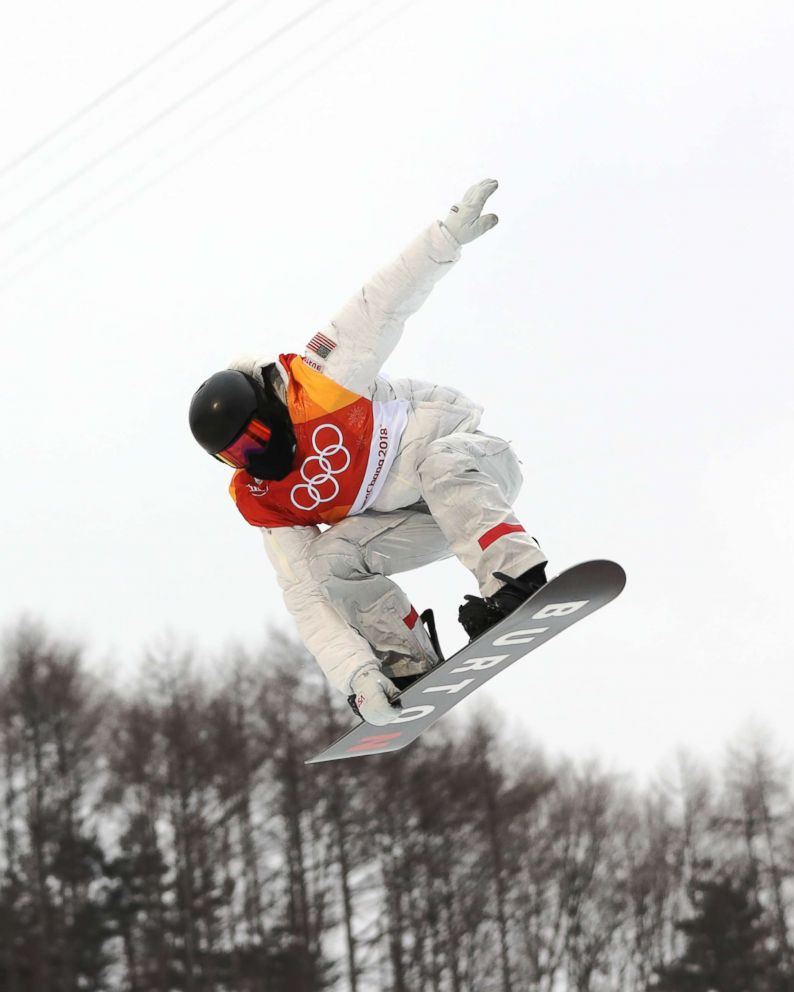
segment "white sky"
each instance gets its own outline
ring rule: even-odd
[[[749,719],[768,726],[789,752],[794,748],[794,637],[789,600],[793,554],[792,233],[794,218],[794,7],[788,2],[492,2],[332,0],[150,128],[142,126],[312,4],[240,0],[185,44],[75,127],[0,179],[0,246],[3,370],[0,411],[3,434],[1,625],[29,611],[131,671],[165,631],[214,653],[234,639],[256,647],[268,622],[289,623],[256,531],[244,524],[226,493],[227,473],[193,444],[186,409],[197,383],[241,351],[297,351],[360,283],[476,180],[493,174],[502,186],[491,202],[502,223],[472,247],[413,320],[386,371],[454,384],[487,406],[484,429],[512,438],[527,474],[518,513],[548,551],[552,573],[589,557],[612,557],[625,565],[629,586],[617,602],[490,683],[492,698],[552,751],[601,755],[618,767],[646,771],[682,745],[709,758]],[[9,161],[219,5],[220,0],[141,0],[134,4],[31,0],[4,7],[0,28],[0,160]],[[456,606],[475,583],[460,565],[448,561],[404,579],[417,607],[435,606],[448,649],[461,643]],[[186,164],[95,224],[103,214],[186,158]],[[194,151],[244,117],[246,122],[194,156]]]

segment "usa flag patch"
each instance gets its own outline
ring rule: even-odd
[[[322,333],[317,333],[307,345],[307,349],[313,352],[323,359],[327,359],[336,346],[336,343]]]

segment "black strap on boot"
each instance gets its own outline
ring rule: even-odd
[[[429,637],[438,659],[439,664],[443,662],[445,658],[440,645],[434,614],[432,609],[425,609],[420,616],[420,619],[427,631]]]
[[[545,565],[540,565],[535,568],[544,571],[541,582],[526,581],[528,577],[535,569],[533,569],[518,578],[511,577],[504,573],[500,572],[494,572],[493,575],[511,589],[521,594],[525,599],[535,593],[545,582]],[[538,575],[539,580],[542,577]]]

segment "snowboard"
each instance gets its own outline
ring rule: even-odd
[[[378,727],[361,721],[322,752],[307,760],[307,764],[395,751],[407,746],[448,711],[494,676],[558,634],[616,598],[625,586],[626,576],[621,566],[609,560],[593,560],[576,565],[551,579],[507,617],[423,676],[399,695],[402,711],[390,724]]]

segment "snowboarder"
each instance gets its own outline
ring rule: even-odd
[[[498,217],[481,211],[498,182],[485,180],[471,187],[443,221],[435,221],[344,305],[327,326],[309,341],[303,354],[240,359],[202,383],[191,400],[189,420],[193,436],[208,453],[235,469],[229,490],[245,520],[261,529],[267,552],[302,638],[333,686],[355,698],[355,708],[368,723],[384,726],[400,714],[395,695],[439,661],[434,646],[410,601],[390,576],[454,555],[475,575],[482,596],[467,596],[458,616],[469,637],[476,638],[544,584],[546,557],[511,510],[522,481],[518,462],[508,442],[478,430],[483,409],[454,388],[411,379],[389,380],[378,374],[399,340],[406,319],[420,307],[437,281],[459,260],[462,247],[496,226]],[[516,577],[507,583],[493,573]]]

